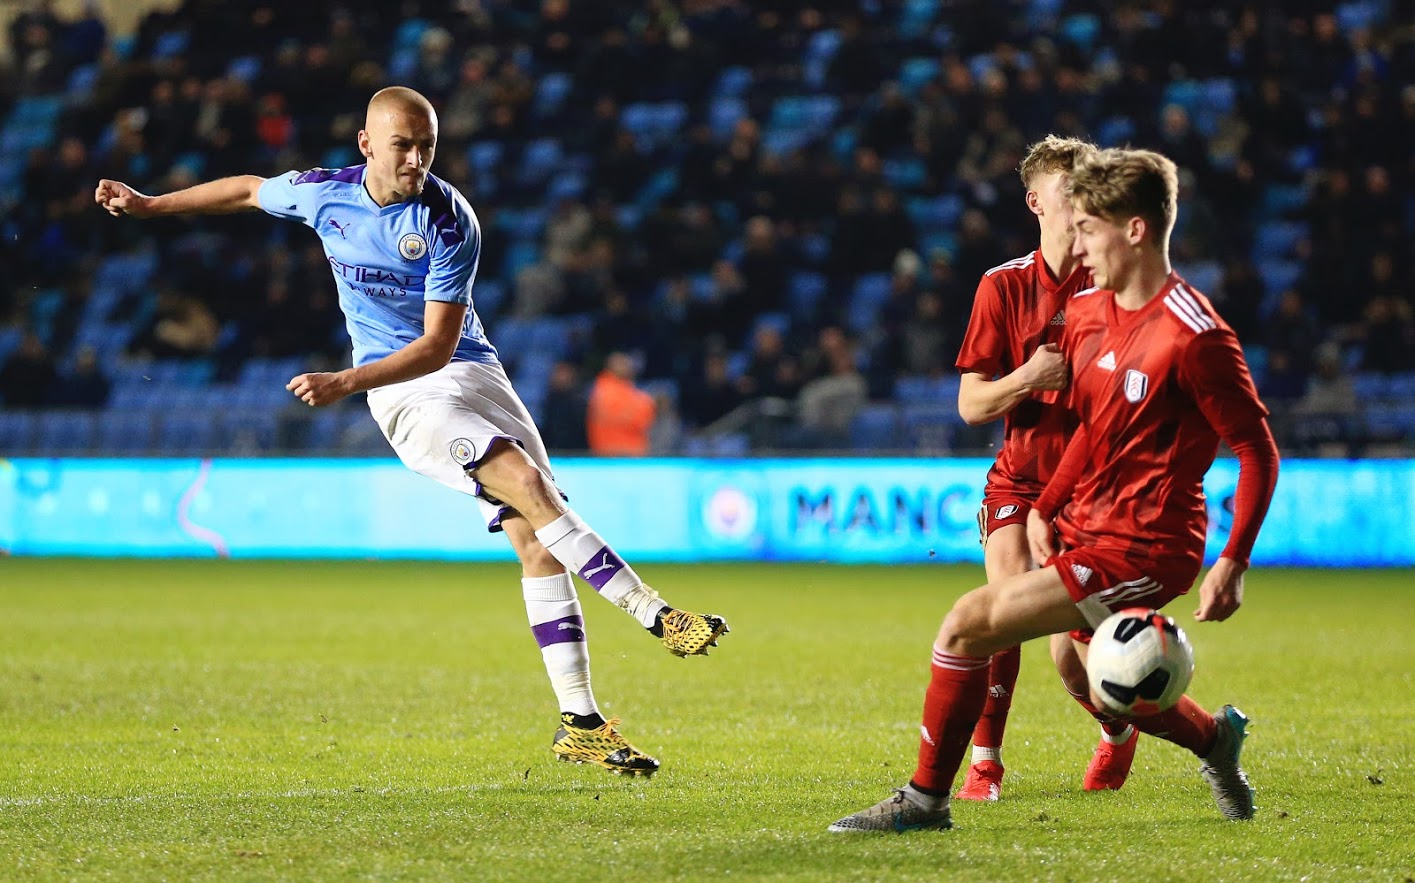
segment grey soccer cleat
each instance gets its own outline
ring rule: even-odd
[[[1246,774],[1238,764],[1250,719],[1231,705],[1226,705],[1213,716],[1218,727],[1215,745],[1201,763],[1200,774],[1209,785],[1217,805],[1225,818],[1232,820],[1250,820],[1256,812],[1255,794]]]
[[[830,825],[827,830],[832,833],[889,831],[900,832],[929,829],[948,829],[952,827],[951,812],[947,801],[938,809],[929,809],[917,802],[907,788],[898,788],[893,795],[868,808],[840,819]]]

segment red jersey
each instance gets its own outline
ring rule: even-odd
[[[1089,272],[1080,266],[1064,280],[1054,280],[1038,250],[987,271],[980,280],[956,367],[963,373],[979,373],[990,379],[1010,373],[1026,362],[1043,343],[1060,343],[1067,324],[1067,301],[1089,282]],[[985,495],[1005,494],[1036,499],[1057,466],[1076,421],[1055,393],[1039,393],[1020,403],[1004,417],[1004,442],[988,474]]]
[[[1172,272],[1157,296],[1139,310],[1127,311],[1116,305],[1114,291],[1096,289],[1080,293],[1070,301],[1064,347],[1072,374],[1069,399],[1083,428],[1077,433],[1075,450],[1068,450],[1057,484],[1075,480],[1072,498],[1055,519],[1062,541],[1069,547],[1089,546],[1152,555],[1204,556],[1207,516],[1202,481],[1216,455],[1221,436],[1247,451],[1246,439],[1266,435],[1266,409],[1260,401],[1235,334],[1204,297]],[[1271,481],[1267,481],[1251,532],[1255,536],[1275,480],[1276,448]],[[1050,508],[1055,492],[1049,490],[1040,508]],[[1246,563],[1247,548],[1237,550]],[[1236,545],[1252,544],[1246,537]]]

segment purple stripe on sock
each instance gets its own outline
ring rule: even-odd
[[[605,546],[592,556],[583,568],[577,574],[588,583],[597,591],[601,591],[610,579],[626,567],[625,562],[609,547]]]
[[[542,648],[560,643],[577,642],[584,643],[586,639],[582,615],[571,615],[547,622],[533,625],[532,630],[538,645]]]

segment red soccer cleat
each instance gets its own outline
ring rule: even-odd
[[[955,799],[994,802],[1000,798],[1001,785],[1005,767],[999,762],[991,761],[981,761],[970,766],[963,785],[955,795]]]
[[[1138,730],[1132,727],[1129,738],[1125,742],[1117,744],[1101,739],[1089,764],[1083,780],[1083,789],[1087,791],[1118,790],[1122,787],[1127,779],[1134,757],[1139,734]]]

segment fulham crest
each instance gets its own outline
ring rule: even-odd
[[[1146,374],[1134,369],[1128,369],[1125,376],[1124,391],[1126,399],[1132,403],[1138,403],[1144,398],[1148,387],[1148,378]]]
[[[398,249],[401,256],[407,260],[412,261],[418,260],[426,254],[427,248],[426,240],[420,235],[416,233],[408,233],[399,240]]]

